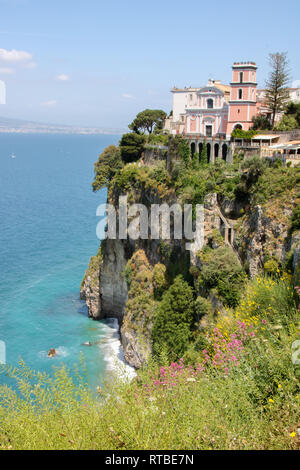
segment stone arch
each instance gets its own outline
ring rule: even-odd
[[[219,145],[220,144],[216,143],[214,145],[214,154],[215,158],[218,158],[219,154]]]
[[[191,152],[192,158],[194,156],[196,149],[196,145],[193,141],[191,144]]]
[[[224,143],[222,146],[222,158],[225,162],[227,158],[228,148],[227,144]]]
[[[207,143],[207,162],[209,163],[211,159],[211,144],[209,143]]]
[[[203,149],[203,143],[201,143],[203,142],[199,143],[198,147],[199,157],[200,158],[201,158],[201,154]]]

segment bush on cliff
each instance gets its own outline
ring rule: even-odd
[[[197,289],[207,292],[212,290],[216,291],[217,296],[221,298],[222,302],[227,305],[233,307],[237,305],[239,301],[243,284],[245,281],[245,273],[237,257],[228,246],[222,246],[214,250],[209,247],[204,248],[199,254],[201,265],[200,274],[196,282]]]
[[[9,366],[0,365],[0,372],[4,378],[14,381],[17,391],[6,385],[0,386],[0,450],[68,449],[73,450],[130,450],[157,449],[182,450],[207,449],[244,450],[299,449],[299,365],[295,361],[300,353],[291,346],[297,338],[297,308],[299,297],[294,298],[295,289],[290,284],[289,277],[284,275],[284,279],[257,278],[250,282],[245,297],[230,319],[233,329],[229,330],[224,317],[219,316],[218,324],[207,330],[207,337],[199,336],[194,346],[193,357],[199,359],[187,365],[184,360],[161,367],[150,361],[147,368],[140,370],[137,380],[123,382],[115,377],[104,387],[98,388],[96,397],[89,389],[85,379],[81,379],[76,369],[76,382],[65,368],[55,368],[52,374],[33,372],[23,362],[15,369]],[[278,312],[275,318],[269,307],[269,302]],[[286,300],[281,302],[283,293]]]
[[[181,275],[175,278],[174,282],[164,294],[155,314],[155,318],[152,331],[153,349],[155,354],[159,356],[160,352],[164,350],[170,360],[174,360],[182,356],[182,355],[187,348],[191,339],[191,332],[194,319],[194,301],[193,290],[188,283],[184,281]]]
[[[106,147],[99,157],[98,161],[94,165],[95,178],[92,184],[93,191],[97,191],[104,187],[108,185],[118,170],[122,168],[123,164],[121,158],[120,149],[113,145],[109,145],[111,146]]]
[[[119,144],[120,148],[122,161],[126,163],[134,162],[140,159],[143,151],[144,151],[144,147],[146,140],[145,136],[134,132],[130,133],[123,134]]]
[[[298,204],[295,208],[292,215],[292,231],[299,230],[300,228],[300,205],[298,202]]]
[[[164,121],[167,115],[163,110],[151,109],[146,109],[146,110],[139,112],[133,121],[128,127],[136,133],[143,133],[148,132],[149,136],[154,132],[159,132],[162,130]]]

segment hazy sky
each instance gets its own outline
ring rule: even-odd
[[[200,86],[206,84],[209,76],[227,83],[231,80],[231,64],[235,61],[252,60],[258,62],[258,84],[263,87],[268,71],[268,52],[288,51],[291,71],[291,81],[300,80],[300,51],[299,36],[300,0],[255,0],[239,2],[232,0],[213,1],[191,0],[187,2],[176,0],[153,0],[149,2],[141,0],[0,0],[0,80],[5,81],[7,90],[7,105],[0,105],[0,116],[63,124],[110,127],[126,127],[138,111],[147,108],[161,108],[167,111],[171,109],[171,86]]]

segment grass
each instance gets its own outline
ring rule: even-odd
[[[219,316],[215,325],[207,331],[208,351],[198,351],[197,361],[192,365],[185,365],[183,361],[158,366],[152,359],[133,382],[112,381],[99,391],[95,399],[78,372],[73,380],[65,368],[54,370],[52,376],[31,371],[22,362],[16,371],[2,366],[2,372],[11,376],[16,382],[18,393],[7,386],[0,387],[0,449],[117,449],[122,450],[139,449],[299,449],[299,366],[292,363],[291,356],[291,345],[299,336],[297,325],[298,316],[296,292],[290,287],[288,275],[270,278],[258,278],[250,282],[241,303],[236,309]],[[235,351],[236,360],[232,360],[231,344],[233,337],[239,346]],[[225,364],[216,359],[216,352],[223,353],[222,359],[230,358]]]

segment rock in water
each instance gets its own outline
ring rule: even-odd
[[[56,348],[51,348],[48,352],[48,357],[53,358],[51,357],[55,357],[57,354],[56,350],[54,349]]]

